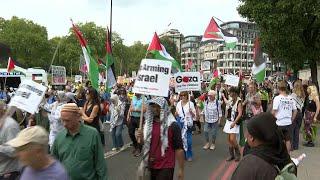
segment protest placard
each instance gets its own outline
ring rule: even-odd
[[[180,73],[176,73],[174,77],[175,81],[175,90],[176,92],[189,91],[201,91],[201,83],[200,72],[178,72]]]
[[[225,75],[225,84],[228,85],[236,87],[238,87],[240,79],[239,76],[231,75]]]
[[[52,77],[52,85],[66,85],[66,70],[64,66],[56,66],[52,65],[51,67]]]
[[[38,107],[42,100],[46,90],[48,88],[31,80],[24,80],[20,85],[15,94],[12,98],[9,104],[9,106],[13,106],[30,113],[33,114],[38,111]]]
[[[147,95],[161,96],[166,97],[168,96],[171,69],[172,63],[169,61],[158,60],[152,59],[143,59],[141,62],[139,71],[138,71],[137,75],[133,89],[134,94],[135,93]]]
[[[80,75],[75,75],[75,82],[78,83],[76,82],[81,82],[82,84],[82,76]]]

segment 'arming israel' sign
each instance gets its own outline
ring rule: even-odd
[[[38,111],[38,107],[42,100],[46,90],[48,88],[31,80],[24,80],[20,85],[14,96],[12,98],[9,104],[9,106],[13,106],[30,113],[33,114]]]
[[[134,94],[135,93],[147,95],[160,96],[167,97],[168,95],[171,70],[172,63],[168,61],[159,60],[151,59],[143,59],[141,62],[139,71],[138,71],[137,75],[133,89]]]

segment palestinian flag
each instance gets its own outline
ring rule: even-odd
[[[211,80],[207,89],[207,91],[211,90],[211,89],[214,85],[218,83],[219,79],[219,75],[220,75],[218,70],[214,70],[212,79]]]
[[[220,28],[219,26],[214,19],[215,18],[212,18],[204,33],[202,41],[211,40],[221,41],[225,42],[226,47],[230,49],[234,49],[238,41],[237,37]]]
[[[155,31],[152,41],[149,45],[148,50],[147,48],[147,53],[149,53],[151,54],[153,59],[167,60],[168,61],[172,62],[172,65],[173,69],[176,69],[176,71],[182,71],[182,69],[178,61],[176,60],[168,53],[167,52],[165,48],[160,42],[160,40],[156,32]]]
[[[7,68],[7,72],[10,72],[14,70],[15,68],[15,64],[12,58],[10,57],[9,56]]]
[[[107,78],[106,87],[109,92],[115,83],[116,85],[116,79],[114,73],[112,69],[112,65],[114,64],[114,59],[112,55],[111,41],[109,37],[110,37],[110,34],[109,29],[107,29],[106,38],[105,46],[106,50],[105,62],[106,66],[106,74]]]
[[[88,75],[92,85],[92,87],[98,90],[99,86],[99,70],[97,61],[95,60],[91,54],[91,51],[88,45],[81,32],[76,25],[72,22],[73,30],[80,43],[83,53],[84,58],[86,63]]]
[[[262,48],[261,47],[259,38],[258,37],[255,39],[254,46],[254,58],[253,56],[254,63],[252,67],[252,74],[254,75],[257,82],[260,83],[264,81],[266,72],[266,64],[265,60],[263,56]]]

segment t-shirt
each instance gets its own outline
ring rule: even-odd
[[[205,103],[204,112],[205,118],[205,122],[210,123],[214,123],[218,121],[222,116],[221,105],[221,101],[216,100],[212,101],[207,100]]]
[[[174,121],[168,129],[168,146],[165,152],[164,156],[161,156],[161,148],[162,144],[160,138],[160,122],[155,122],[154,120],[153,124],[152,135],[150,149],[149,158],[153,158],[154,160],[151,165],[152,165],[152,169],[156,169],[173,168],[175,167],[175,150],[182,149],[183,149],[183,145],[181,135],[181,131],[177,123],[175,122]]]
[[[134,109],[141,109],[142,105],[142,97],[138,98],[135,96],[132,98],[132,105]],[[131,111],[131,116],[136,117],[140,117],[141,112],[139,112],[133,111],[132,113]],[[146,102],[146,100],[144,97],[144,102]]]
[[[40,170],[35,170],[30,167],[26,167],[23,172],[21,176],[20,180],[68,180],[69,178],[64,168],[60,162],[56,161],[53,163],[48,167],[44,169]]]
[[[276,118],[277,118],[276,124],[279,126],[284,126],[291,125],[292,123],[292,119],[291,121],[292,115],[292,111],[296,110],[296,106],[295,103],[290,96],[287,96],[279,95],[275,97],[273,101],[273,110],[277,110]]]

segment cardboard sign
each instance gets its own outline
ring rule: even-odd
[[[133,89],[134,94],[135,93],[147,95],[160,96],[166,97],[168,96],[170,77],[172,63],[169,61],[158,60],[152,59],[143,59],[141,62],[139,71],[138,72]]]
[[[75,75],[75,82],[78,83],[76,82],[81,82],[82,84],[82,76],[80,75]]]
[[[231,75],[225,75],[224,79],[225,77],[225,84],[228,85],[236,87],[238,87],[240,79],[239,76]]]
[[[52,76],[52,85],[66,85],[66,70],[64,66],[53,66],[52,64],[51,68]]]
[[[200,72],[178,72],[180,73],[176,73],[174,77],[175,81],[175,90],[176,92],[189,91],[201,91],[201,79]]]
[[[37,112],[39,104],[43,101],[43,97],[47,89],[48,88],[31,80],[24,80],[20,85],[15,94],[12,98],[9,104],[9,106],[13,106],[30,113],[33,114]]]

